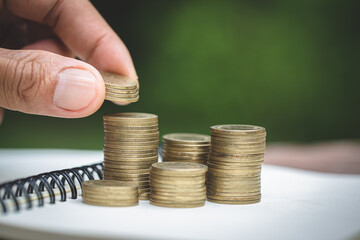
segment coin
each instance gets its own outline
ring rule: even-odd
[[[82,194],[83,202],[89,204],[93,205],[108,206],[132,206],[138,204],[138,188],[137,184],[126,182],[115,181],[107,180],[90,180],[82,182]]]
[[[254,203],[260,201],[261,181],[261,167],[264,160],[264,154],[266,147],[266,132],[265,128],[251,125],[230,124],[228,125],[218,125],[210,127],[211,133],[211,144],[208,163],[207,182],[207,196],[209,200],[217,203],[232,204],[243,204]]]
[[[125,90],[123,89],[134,89],[138,88],[138,83],[136,79],[134,79],[120,75],[115,73],[103,71],[99,71],[105,83],[105,85],[110,86],[113,88]]]
[[[151,169],[151,171],[157,174],[164,175],[165,173],[165,175],[169,174],[171,176],[173,175],[180,176],[184,175],[189,176],[203,174],[205,174],[207,170],[207,166],[201,164],[191,163],[187,163],[167,162],[163,162],[161,163],[156,163],[152,164]]]
[[[250,200],[223,200],[213,199],[209,197],[208,196],[208,201],[215,203],[226,204],[237,204],[235,205],[242,204],[251,204],[260,202],[261,198],[257,198]]]
[[[150,196],[150,203],[155,206],[163,207],[176,208],[192,208],[201,207],[205,205],[205,201],[199,201],[191,203],[186,202],[188,203],[180,202],[179,203],[172,201],[161,201],[153,199],[152,200]]]
[[[150,198],[150,203],[156,206],[171,207],[192,207],[203,206],[206,199],[206,189],[205,182],[206,180],[205,175],[207,170],[207,166],[195,163],[175,162],[162,162],[152,164],[150,171],[150,187],[151,191]]]
[[[163,140],[166,141],[170,141],[174,143],[179,143],[181,144],[185,142],[188,143],[199,143],[199,144],[203,143],[208,144],[210,141],[210,136],[201,134],[182,133],[174,133],[172,134],[167,134],[163,136]]]
[[[219,134],[223,136],[224,135],[247,135],[251,134],[252,135],[258,134],[262,134],[266,133],[265,128],[257,126],[252,125],[236,124],[227,124],[225,125],[217,125],[213,126],[210,128],[213,134],[214,133]]]

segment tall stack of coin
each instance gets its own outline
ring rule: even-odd
[[[261,127],[249,125],[219,125],[211,127],[211,149],[208,163],[207,188],[207,196],[209,201],[228,204],[246,204],[259,202],[261,198],[261,167],[264,160],[266,133],[265,129]]]
[[[185,208],[199,207],[205,205],[206,195],[206,188],[205,184],[207,167],[206,165],[196,163],[180,162],[160,162],[151,165],[150,180],[151,190],[150,203],[157,206],[168,207]]]
[[[149,199],[150,193],[149,177],[151,164],[158,161],[158,146],[159,140],[158,119],[157,115],[144,113],[116,113],[104,115],[104,129],[105,133],[104,148],[104,178],[113,180],[130,181],[138,183],[139,191],[139,199],[144,200]]]
[[[100,72],[105,83],[105,99],[108,100],[116,102],[127,103],[137,102],[139,98],[139,94],[138,83],[136,79],[134,79],[117,74],[109,72],[100,71]]]
[[[199,134],[183,133],[174,133],[172,134],[167,134],[162,137],[163,142],[162,157],[163,162],[169,162],[167,161],[176,162],[191,162],[205,164],[207,163],[210,147],[210,136],[206,135]]]
[[[90,180],[82,183],[82,198],[84,203],[93,205],[104,206],[122,207],[129,206],[133,206],[138,205],[138,188],[136,183],[130,183],[117,181],[105,180]]]

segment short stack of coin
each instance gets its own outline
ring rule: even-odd
[[[167,134],[162,137],[163,144],[162,155],[162,162],[191,162],[205,164],[207,163],[210,147],[210,136],[206,135],[199,134],[183,133],[174,133],[170,134]]]
[[[132,206],[138,205],[138,188],[136,183],[132,183],[116,181],[106,180],[90,180],[82,182],[82,198],[84,203],[92,205],[105,206],[119,207]]]
[[[104,178],[112,180],[129,181],[138,183],[140,200],[148,200],[150,196],[150,190],[149,177],[151,164],[158,162],[158,146],[159,140],[158,119],[157,115],[144,113],[116,113],[104,115],[104,129],[105,133],[104,148]]]
[[[100,71],[100,72],[105,83],[105,99],[111,101],[124,103],[128,103],[137,102],[139,98],[139,94],[138,83],[136,79],[134,79],[117,74],[113,73]]]
[[[246,204],[259,202],[261,198],[261,167],[264,160],[266,133],[265,129],[261,127],[249,125],[217,125],[211,127],[211,149],[208,162],[207,185],[207,196],[209,201],[228,204]]]
[[[161,163],[156,163],[151,166],[150,179],[151,190],[150,203],[154,205],[163,207],[186,208],[199,207],[205,205],[206,195],[206,186],[205,186],[207,166],[202,164],[183,162],[159,162]]]

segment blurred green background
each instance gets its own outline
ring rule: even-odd
[[[298,141],[305,142],[323,140],[360,138],[360,93],[360,6],[358,1],[313,0],[309,1],[279,1],[275,0],[261,1],[146,1],[115,1],[96,1],[91,1],[127,45],[132,55],[141,83],[140,101],[124,107],[106,101],[99,111],[90,117],[79,119],[63,119],[28,115],[18,112],[6,111],[4,121],[0,128],[0,147],[23,148],[57,148],[102,149],[103,139],[102,117],[103,113],[133,111],[154,113],[159,115],[160,133],[181,132],[208,133],[210,125],[228,123],[240,123],[260,125],[266,127],[269,141]]]

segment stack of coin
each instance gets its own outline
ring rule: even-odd
[[[116,181],[106,180],[90,180],[82,183],[82,198],[84,203],[92,205],[105,206],[119,207],[132,206],[138,205],[138,188],[136,183],[132,183]]]
[[[104,178],[112,180],[129,181],[137,182],[139,189],[139,200],[147,200],[150,196],[150,192],[149,177],[151,164],[158,162],[158,145],[159,141],[158,118],[155,114],[139,113],[116,113],[104,115],[104,128],[105,132],[104,149]]]
[[[161,163],[156,163],[151,166],[150,179],[151,190],[150,203],[157,206],[180,208],[186,208],[199,207],[205,205],[206,195],[206,188],[205,184],[207,167],[206,165],[196,163],[180,162],[159,162]]]
[[[136,79],[129,78],[118,74],[107,72],[100,71],[105,83],[105,99],[111,101],[124,103],[128,103],[137,102],[139,98],[139,94],[138,83]]]
[[[211,149],[208,162],[207,185],[207,196],[209,201],[228,204],[246,204],[259,202],[261,198],[261,167],[264,160],[266,133],[265,129],[261,127],[249,125],[219,125],[211,127]]]
[[[172,134],[167,134],[162,137],[163,144],[162,155],[162,162],[170,162],[191,162],[205,164],[207,163],[210,147],[210,136],[206,135],[199,134],[183,133],[174,133]]]

